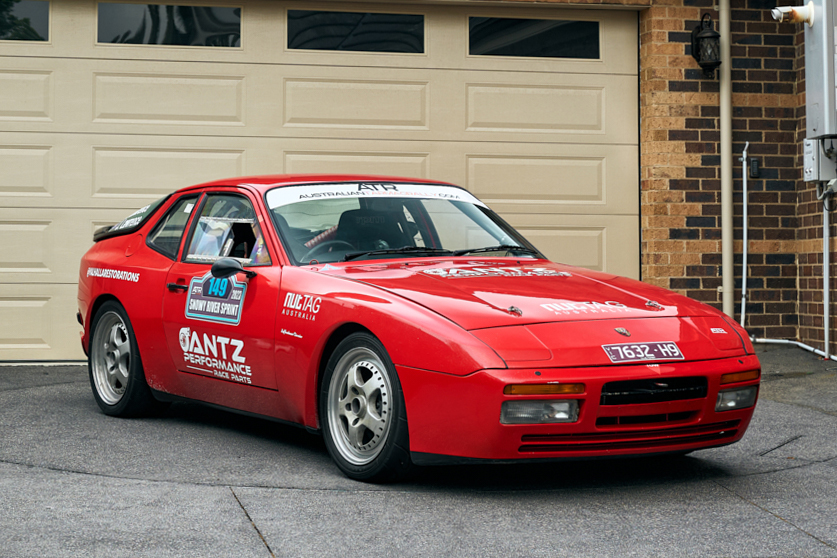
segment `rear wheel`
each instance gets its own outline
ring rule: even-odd
[[[320,395],[320,417],[328,451],[340,469],[350,478],[370,482],[384,482],[396,480],[406,475],[413,466],[410,460],[407,421],[402,390],[393,365],[381,343],[372,335],[365,333],[355,333],[343,340],[336,348],[329,361],[324,375]]]
[[[115,416],[138,416],[146,413],[161,405],[154,399],[146,382],[134,332],[124,308],[114,301],[107,301],[100,307],[92,321],[89,354],[89,377],[95,400],[105,414]]]

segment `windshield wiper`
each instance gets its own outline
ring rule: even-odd
[[[431,247],[409,246],[405,246],[400,248],[390,248],[348,253],[344,256],[343,261],[350,261],[365,256],[393,254],[417,254],[424,253],[432,255],[436,255],[443,254],[448,255],[454,253],[450,250]]]
[[[536,250],[523,246],[502,244],[500,245],[478,248],[457,250],[453,252],[453,256],[459,256],[469,254],[503,251],[522,252],[534,255],[541,258],[541,254]]]

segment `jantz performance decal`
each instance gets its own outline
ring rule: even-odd
[[[603,302],[591,301],[584,301],[580,302],[572,301],[560,302],[541,304],[541,307],[558,315],[583,314],[611,313],[626,312],[632,309],[623,304],[616,301],[607,301]]]
[[[108,278],[127,281],[137,283],[140,278],[140,273],[106,268],[97,268],[89,267],[87,270],[87,277],[91,277]]]
[[[235,277],[223,278],[215,278],[209,272],[201,277],[193,277],[190,283],[185,313],[186,317],[198,320],[238,325],[241,318],[241,314],[246,292],[246,283],[238,282]]]
[[[313,295],[307,294],[302,294],[291,292],[287,292],[284,300],[283,309],[281,313],[284,316],[295,317],[310,321],[315,321],[321,307],[322,299]]]
[[[535,267],[489,267],[474,266],[470,267],[440,268],[425,270],[422,272],[431,275],[446,278],[485,277],[572,277],[570,273],[547,268]]]
[[[179,333],[179,342],[187,368],[218,378],[251,385],[251,368],[246,363],[246,358],[242,353],[244,349],[244,342],[237,339],[203,333],[201,338],[197,331],[193,331],[188,327],[183,327]]]

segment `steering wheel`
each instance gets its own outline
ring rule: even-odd
[[[349,250],[355,250],[354,246],[348,242],[341,240],[328,240],[317,245],[308,251],[301,259],[302,262],[308,262],[314,259],[321,255],[332,251],[332,249],[339,246],[347,248]]]

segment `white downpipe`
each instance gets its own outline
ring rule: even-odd
[[[721,56],[720,75],[720,110],[721,206],[722,280],[722,311],[729,316],[734,318],[734,248],[733,210],[732,108],[730,29],[730,0],[719,0],[719,25]]]
[[[743,209],[743,244],[742,267],[742,281],[741,298],[740,321],[741,326],[745,327],[747,293],[748,257],[748,153],[749,141],[746,141],[741,160],[742,161]]]

